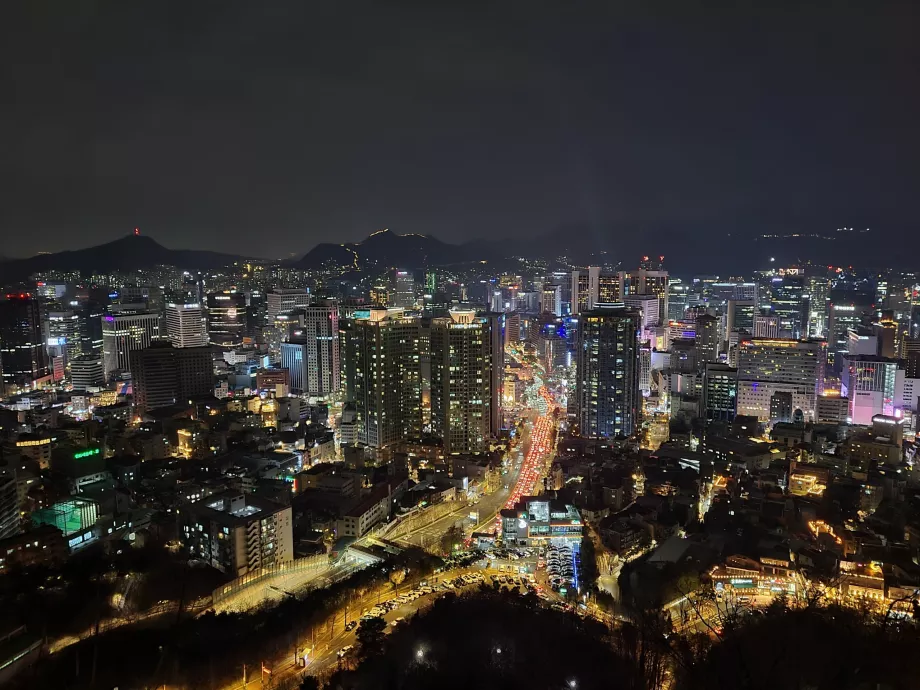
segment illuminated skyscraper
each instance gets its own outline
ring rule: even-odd
[[[171,303],[166,306],[165,318],[167,339],[175,348],[204,347],[208,345],[208,340],[205,315],[200,304],[179,304]]]
[[[490,439],[498,436],[501,422],[501,387],[503,367],[503,352],[498,318],[494,316],[478,316],[472,311],[452,311],[449,318],[437,318],[432,321],[430,341],[431,373],[431,415],[432,431],[443,439],[445,453],[476,453],[488,450]]]
[[[637,428],[641,412],[639,388],[638,339],[639,313],[623,307],[600,307],[580,315],[576,349],[577,371],[576,392],[576,415],[582,436],[603,437],[630,436]]]
[[[805,336],[808,317],[808,306],[805,287],[805,278],[799,274],[773,277],[771,285],[771,312],[779,318],[780,336],[790,338],[799,338]]]
[[[147,312],[119,313],[107,315],[103,318],[103,361],[106,380],[110,381],[119,374],[130,374],[130,355],[133,351],[145,349],[161,337],[160,314]]]
[[[395,297],[394,298],[396,307],[410,309],[415,307],[417,300],[415,292],[415,282],[414,275],[408,271],[396,271],[394,278]]]
[[[161,340],[144,349],[131,351],[130,358],[135,405],[140,412],[183,403],[195,398],[214,395],[214,380],[212,356],[210,347],[206,346],[176,348],[166,340]]]
[[[323,396],[338,392],[340,384],[339,306],[335,300],[325,300],[313,304],[297,311],[292,315],[299,320],[299,325],[293,327],[294,335],[292,341],[304,344],[304,378],[302,387],[295,387],[308,395]]]
[[[13,391],[34,387],[50,380],[50,371],[45,342],[42,331],[40,304],[28,293],[7,294],[5,301],[0,301],[0,369],[4,391]]]
[[[422,432],[422,392],[421,369],[422,331],[419,318],[406,316],[402,309],[372,309],[367,317],[355,319],[343,328],[343,337],[347,398],[355,404],[357,421],[360,427],[359,442],[373,448],[381,448],[399,441],[421,438]]]
[[[660,262],[653,262],[647,257],[643,257],[639,269],[632,271],[619,273],[619,285],[620,299],[624,298],[629,295],[646,295],[653,294],[659,297],[660,303],[659,314],[668,314],[669,294],[669,281],[668,272],[662,269]]]

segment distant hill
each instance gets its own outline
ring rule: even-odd
[[[170,265],[182,268],[218,268],[240,260],[238,256],[209,251],[193,250],[175,250],[164,247],[148,236],[129,235],[105,244],[78,250],[36,255],[29,258],[8,260],[0,264],[0,283],[7,283],[26,279],[35,272],[50,270],[79,271],[86,273],[97,271],[128,270],[151,267],[158,264]]]
[[[329,265],[344,266],[353,263],[357,268],[384,267],[396,267],[412,269],[457,263],[476,259],[471,244],[459,245],[449,244],[429,235],[413,234],[398,234],[389,230],[379,230],[360,242],[340,244],[321,243],[293,264],[300,269],[317,269]]]

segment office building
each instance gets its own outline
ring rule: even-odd
[[[669,280],[667,271],[661,270],[652,270],[641,267],[634,271],[619,273],[619,288],[621,300],[630,295],[656,295],[660,300],[659,313],[666,314],[669,310]],[[644,257],[642,264],[649,265]]]
[[[415,307],[417,300],[415,286],[415,281],[413,273],[408,271],[396,271],[394,277],[394,306],[400,308],[411,309]]]
[[[641,412],[641,401],[639,392],[638,337],[640,318],[638,313],[624,307],[598,307],[581,315],[576,344],[577,375],[576,380],[576,416],[582,436],[589,437],[631,436],[637,429]]]
[[[562,292],[561,285],[548,283],[543,285],[540,294],[540,309],[541,313],[548,313],[557,316],[562,316]]]
[[[770,402],[770,420],[771,424],[784,423],[792,422],[794,410],[792,393],[788,391],[776,391],[771,395]]]
[[[294,561],[294,549],[292,527],[292,509],[252,494],[243,494],[227,491],[207,497],[197,502],[184,504],[180,510],[180,538],[192,559],[199,560],[234,578],[242,576],[259,569],[277,566]]]
[[[848,330],[857,329],[863,324],[864,320],[874,318],[875,301],[873,292],[842,289],[831,289],[828,307],[828,363],[833,366],[833,371],[838,374],[842,373],[842,359],[848,351]]]
[[[279,316],[288,315],[296,309],[302,308],[308,306],[311,300],[311,296],[306,288],[275,288],[267,293],[266,300],[266,320],[268,324],[273,323]]]
[[[76,357],[71,362],[71,382],[74,390],[84,390],[102,387],[105,381],[105,377],[102,356],[89,354]]]
[[[722,333],[721,320],[706,313],[696,318],[695,339],[698,355],[698,361],[701,363],[718,361],[722,343]]]
[[[335,300],[323,300],[298,310],[293,314],[298,320],[298,325],[293,327],[292,342],[301,343],[305,346],[303,353],[303,378],[301,392],[314,396],[323,396],[338,392],[340,384],[339,306]]]
[[[853,355],[845,354],[843,358],[841,369],[841,395],[849,399],[849,417],[852,424],[863,425],[870,425],[874,416],[879,414],[894,415],[898,364],[897,360],[885,358],[875,355]]]
[[[598,281],[600,274],[600,267],[594,266],[585,270],[573,271],[571,275],[571,299],[570,314],[576,315],[584,311],[590,310],[598,300]]]
[[[15,474],[15,470],[10,474],[0,475],[0,538],[10,537],[20,532],[20,523],[19,494]]]
[[[360,427],[359,442],[373,448],[381,448],[396,442],[420,438],[422,434],[422,394],[421,365],[423,346],[422,330],[419,318],[406,316],[402,309],[377,309],[371,309],[366,317],[356,318],[342,328],[343,357],[347,399],[355,404],[356,418]]]
[[[302,337],[293,337],[290,341],[281,343],[280,348],[280,354],[281,368],[288,371],[290,391],[296,394],[304,394],[306,390],[306,382],[307,344]]]
[[[51,381],[51,373],[42,328],[41,309],[37,300],[27,293],[7,294],[5,301],[0,301],[0,379],[3,391],[11,392],[38,387]]]
[[[102,325],[105,312],[103,305],[93,301],[88,301],[76,310],[80,324],[81,354],[103,356],[103,346]]]
[[[755,339],[742,341],[739,345],[738,391],[737,414],[755,416],[762,422],[770,422],[770,399],[776,391],[792,393],[794,411],[799,408],[806,420],[814,420],[816,396],[823,391],[824,367],[826,344],[822,341],[800,341],[788,339]]]
[[[779,320],[780,337],[797,339],[805,336],[808,310],[804,277],[799,275],[786,275],[773,278],[771,282],[771,311]]]
[[[246,294],[232,290],[226,290],[221,292],[212,292],[207,295],[207,329],[209,341],[212,345],[227,349],[236,348],[242,346],[248,327],[248,311]]]
[[[689,305],[689,286],[685,284],[678,278],[670,278],[668,288],[668,309],[666,313],[669,321],[680,321],[684,319],[686,311]]]
[[[775,339],[779,338],[780,332],[780,324],[779,317],[774,315],[760,314],[754,314],[753,319],[753,338]]]
[[[826,423],[843,424],[847,423],[849,412],[849,399],[838,394],[826,394],[817,397],[815,421],[819,423]]]
[[[106,380],[110,381],[118,375],[130,375],[130,354],[135,351],[146,349],[154,342],[161,339],[161,322],[159,313],[144,312],[134,313],[127,312],[106,315],[103,320],[103,362]]]
[[[47,317],[47,348],[56,348],[65,354],[67,362],[82,354],[83,346],[81,335],[81,320],[79,314],[72,310],[64,311],[49,311]]]
[[[749,336],[754,335],[754,320],[757,313],[756,302],[748,300],[735,300],[733,299],[728,301],[726,309],[726,333],[737,332],[742,332],[748,334]],[[762,337],[776,337],[778,334],[778,324],[777,326],[777,334],[773,336],[759,336]]]
[[[166,341],[159,341],[147,348],[131,352],[130,357],[135,406],[141,412],[187,402],[196,398],[214,395],[214,378],[212,356],[210,347],[194,347],[177,348]]]
[[[622,295],[619,273],[605,273],[598,274],[597,280],[596,299],[591,306],[591,310],[598,304],[608,304],[620,302]]]
[[[830,291],[830,282],[826,275],[806,276],[806,287],[808,298],[808,337],[817,338],[825,338],[827,334],[828,302]]]
[[[737,387],[737,369],[726,365],[714,362],[706,362],[704,368],[704,375],[702,397],[702,416],[709,421],[723,421],[730,422],[734,420],[736,413]]]
[[[501,390],[503,367],[503,352],[499,320],[495,315],[477,316],[474,311],[451,311],[448,318],[432,319],[430,339],[431,383],[431,431],[443,439],[445,453],[476,453],[488,451],[490,440],[498,436],[501,424]]]
[[[623,303],[628,307],[636,311],[640,314],[640,340],[645,341],[650,339],[649,330],[661,324],[660,311],[661,304],[657,295],[630,295],[623,298]]]
[[[166,333],[168,341],[176,348],[199,347],[206,347],[209,342],[206,327],[206,319],[201,304],[197,303],[189,304],[179,304],[171,303],[167,305],[165,315]]]

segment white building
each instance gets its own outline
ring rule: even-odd
[[[755,339],[742,341],[739,345],[737,414],[757,416],[761,422],[770,422],[770,399],[775,392],[788,392],[792,394],[793,409],[801,409],[806,420],[814,420],[817,395],[823,392],[824,367],[826,344],[822,341],[802,341],[787,339]]]
[[[896,384],[898,368],[897,360],[873,355],[852,355],[848,354],[844,356],[841,371],[841,395],[849,399],[849,417],[852,424],[871,426],[873,416],[880,414],[892,416],[894,412],[896,395]]]
[[[104,316],[102,323],[104,372],[106,380],[111,380],[117,373],[130,373],[130,353],[136,350],[146,349],[152,342],[161,338],[160,315],[152,312],[142,312],[138,313],[118,313]]]
[[[778,316],[771,315],[755,314],[753,318],[753,332],[754,338],[764,338],[775,339],[779,338],[780,324],[780,320]]]
[[[275,288],[267,293],[266,308],[266,322],[271,325],[278,316],[288,314],[296,309],[305,307],[310,304],[311,297],[306,288]]]
[[[305,345],[303,375],[303,392],[309,395],[324,396],[338,391],[340,387],[340,344],[338,331],[339,325],[339,311],[337,301],[327,300],[302,308],[301,326],[295,333],[295,340]]]
[[[165,317],[167,338],[175,348],[203,347],[208,345],[208,338],[205,313],[201,304],[177,304],[171,303],[166,306]]]

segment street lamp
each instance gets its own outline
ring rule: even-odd
[[[415,655],[417,661],[420,662],[424,659],[424,651],[422,648],[418,648]]]
[[[577,686],[577,680],[575,679],[570,679],[568,682],[568,687],[572,690],[576,690]]]

